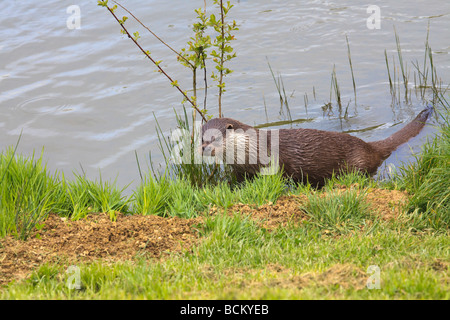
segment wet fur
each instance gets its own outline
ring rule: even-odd
[[[376,173],[378,168],[387,157],[399,146],[418,134],[424,126],[426,121],[432,112],[432,106],[424,110],[411,122],[403,128],[384,140],[372,142],[366,142],[358,138],[345,133],[308,129],[279,129],[279,164],[284,170],[284,175],[291,178],[297,182],[303,182],[307,179],[314,186],[323,186],[328,179],[335,175],[353,170],[372,176]],[[208,129],[218,129],[224,138],[223,144],[217,143],[213,149],[207,140],[203,142],[203,150],[214,149],[223,151],[223,160],[226,156],[226,139],[231,138],[230,133],[239,129],[247,130],[252,129],[256,130],[258,138],[261,131],[231,118],[215,118],[207,122],[202,129],[203,134]],[[251,178],[264,166],[259,163],[252,164],[248,162],[248,153],[247,160],[245,164],[232,164],[237,180],[241,181],[246,177]],[[269,129],[268,142],[270,151],[271,138]]]

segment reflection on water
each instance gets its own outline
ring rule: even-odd
[[[45,146],[45,156],[51,169],[63,170],[68,176],[81,165],[90,177],[97,177],[100,169],[104,178],[117,178],[121,186],[139,179],[135,155],[136,150],[142,162],[150,150],[155,161],[161,161],[157,140],[155,116],[166,134],[175,126],[174,109],[180,113],[182,98],[142,55],[129,40],[120,35],[118,25],[104,8],[97,7],[96,1],[75,1],[81,11],[81,29],[67,29],[67,5],[64,1],[44,0],[36,3],[25,1],[2,1],[2,17],[0,27],[0,148],[15,144],[22,131],[19,152],[29,154]],[[284,127],[300,127],[349,132],[366,140],[382,139],[401,127],[392,125],[409,121],[424,107],[414,96],[411,104],[392,105],[384,56],[385,48],[390,60],[397,56],[393,25],[400,37],[404,59],[411,70],[410,81],[413,86],[414,69],[410,61],[423,61],[428,21],[431,27],[429,43],[434,53],[434,64],[445,85],[450,82],[450,2],[434,0],[411,5],[409,1],[376,1],[381,11],[381,29],[367,29],[367,5],[354,0],[343,5],[337,2],[314,0],[302,2],[290,1],[255,0],[232,2],[236,5],[229,14],[240,26],[233,45],[238,55],[229,66],[235,72],[226,78],[227,89],[223,103],[224,114],[252,125]],[[190,35],[189,30],[195,16],[193,9],[203,6],[204,1],[152,1],[137,0],[121,2],[176,49],[183,48]],[[185,88],[191,84],[190,73],[183,69],[163,46],[143,30],[141,42]],[[330,101],[330,82],[334,65],[344,106],[348,107],[349,119],[340,120],[335,108],[330,116],[324,115],[322,107]],[[280,100],[267,61],[269,61],[276,75],[282,75],[292,119],[308,120],[286,124],[286,114],[280,111]],[[358,99],[355,106],[345,35],[349,38]],[[404,146],[387,161],[397,163],[408,158],[410,147]],[[429,128],[410,143],[416,150],[433,129]],[[216,97],[212,87],[208,99],[211,114],[217,114]],[[130,31],[139,27],[130,23]]]

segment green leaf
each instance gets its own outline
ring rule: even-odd
[[[210,21],[210,25],[215,25],[217,23],[216,18],[214,14],[211,14],[209,21]]]
[[[119,20],[119,22],[121,25],[125,23],[125,21],[129,18],[125,16],[123,16],[122,20]]]
[[[100,6],[107,7],[108,5],[108,0],[103,0],[105,1],[98,1],[98,6]]]

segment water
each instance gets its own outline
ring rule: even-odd
[[[44,150],[44,157],[52,171],[63,171],[68,177],[74,171],[84,170],[90,178],[117,179],[119,187],[131,183],[131,190],[139,180],[135,154],[137,152],[144,170],[150,150],[155,163],[162,160],[158,145],[155,116],[167,136],[175,126],[174,110],[181,112],[181,96],[138,50],[131,41],[120,34],[118,25],[106,9],[97,6],[97,1],[77,1],[43,0],[38,2],[1,0],[0,43],[0,149],[15,144],[22,133],[19,152],[27,155]],[[279,97],[268,66],[269,61],[276,75],[282,75],[292,118],[313,120],[284,126],[313,128],[348,132],[368,141],[385,138],[415,116],[424,107],[413,92],[411,104],[392,105],[384,56],[386,48],[390,61],[397,54],[394,32],[394,25],[400,38],[404,58],[410,70],[410,84],[414,84],[412,61],[423,62],[427,26],[430,21],[430,42],[437,71],[444,84],[450,84],[450,1],[418,1],[413,5],[408,1],[377,1],[381,15],[381,29],[367,29],[368,5],[355,1],[337,2],[323,1],[237,1],[229,14],[241,27],[232,45],[239,55],[228,66],[235,71],[225,79],[227,87],[223,102],[224,116],[236,118],[253,126],[287,119],[286,112],[280,113]],[[168,43],[178,50],[185,46],[195,14],[193,10],[204,5],[204,1],[184,1],[136,0],[121,2]],[[189,72],[181,67],[167,49],[129,19],[127,23],[131,31],[140,30],[142,44],[158,60],[163,59],[162,67],[188,89],[191,82]],[[330,83],[333,66],[335,66],[344,106],[349,105],[349,119],[341,122],[335,110],[333,117],[324,116],[321,107],[330,101]],[[395,164],[411,159],[410,146],[417,151],[433,129],[427,127],[420,136],[398,150],[386,162]],[[67,9],[71,4],[80,7],[81,28],[72,30],[67,27]],[[346,34],[349,40],[357,90],[357,103],[355,107],[351,73],[348,62]],[[217,115],[216,92],[211,87],[208,102],[210,113]],[[305,93],[309,103],[305,109]]]

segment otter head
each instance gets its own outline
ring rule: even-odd
[[[227,130],[233,130],[235,126],[235,120],[226,118],[215,118],[210,120],[202,126],[202,152],[204,156],[217,156],[218,158],[222,158],[225,141],[227,133]]]
[[[204,156],[214,156],[217,161],[224,161],[230,164],[245,164],[250,150],[256,155],[257,145],[257,131],[252,127],[230,118],[215,118],[208,121],[202,128],[202,151]],[[229,150],[227,155],[227,149]]]

